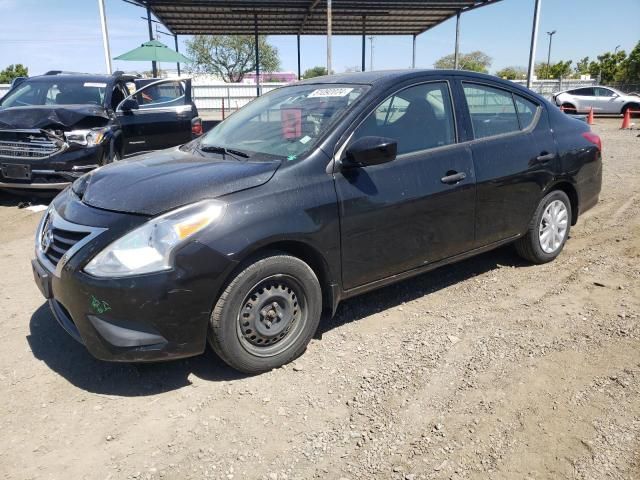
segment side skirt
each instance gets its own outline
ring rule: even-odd
[[[347,290],[343,291],[334,309],[334,314],[338,302],[403,280],[434,270],[440,267],[460,261],[474,256],[494,249],[512,242],[523,235],[519,234],[502,240],[450,257],[397,274]]]

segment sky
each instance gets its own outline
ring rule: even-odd
[[[21,63],[28,66],[31,75],[41,74],[51,69],[99,73],[106,72],[97,0],[0,0],[0,17],[3,21],[0,31],[0,69],[10,64]],[[606,51],[613,51],[617,46],[629,52],[640,39],[640,0],[542,0],[537,56],[537,60],[546,61],[548,42],[547,31],[555,30],[550,61],[575,60],[588,56],[592,58]],[[496,4],[462,14],[460,48],[462,53],[481,49],[493,59],[490,71],[494,72],[506,66],[527,66],[534,0],[504,0]],[[147,22],[141,18],[146,14],[145,10],[120,0],[105,0],[112,57],[135,48],[148,39]],[[416,67],[431,68],[437,59],[453,52],[455,36],[455,17],[417,37]],[[373,42],[374,48],[373,69],[407,68],[411,66],[412,40],[410,36],[375,36]],[[333,36],[333,69],[338,72],[361,65],[361,36]],[[302,70],[326,63],[326,38],[321,36],[303,36],[301,41],[302,55]],[[297,71],[295,36],[270,36],[268,41],[279,50],[282,71]],[[148,63],[113,61],[114,70],[142,71],[151,69]],[[159,39],[173,48],[174,38],[159,34]],[[367,39],[367,69],[370,69],[370,43]],[[189,37],[180,38],[180,51],[186,51],[184,43]]]

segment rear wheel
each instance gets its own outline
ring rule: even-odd
[[[640,104],[628,104],[624,106],[622,113],[625,115],[627,114],[627,111],[636,112],[629,115],[633,118],[640,118]]]
[[[274,254],[260,259],[246,266],[225,288],[214,308],[210,319],[209,342],[216,353],[228,364],[238,370],[248,373],[264,372],[288,363],[302,354],[317,328],[322,310],[322,298],[320,284],[313,270],[304,262],[296,257],[280,254]]]
[[[527,260],[537,264],[547,263],[553,260],[560,254],[569,235],[572,215],[570,202],[568,197],[563,191],[557,190],[551,192],[542,199],[535,212],[529,224],[526,234],[515,242],[515,246],[519,255]]]

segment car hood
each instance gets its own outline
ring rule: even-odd
[[[85,129],[103,126],[109,121],[109,114],[103,107],[95,105],[68,105],[64,106],[25,106],[0,109],[0,129],[43,129],[62,130]]]
[[[102,167],[91,172],[74,183],[73,189],[86,205],[108,210],[152,216],[200,200],[216,198],[224,195],[259,186],[270,180],[281,163],[279,160],[252,161],[248,160],[240,161],[216,154],[207,154],[203,156],[197,153],[182,150],[178,147],[172,149],[149,153]]]

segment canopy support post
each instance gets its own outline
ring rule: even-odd
[[[301,80],[301,55],[300,38],[300,34],[297,34],[297,64],[298,80]]]
[[[539,17],[541,0],[536,0],[535,5],[532,29],[530,50],[529,59],[529,63],[527,77],[527,88],[531,88],[532,84],[532,78],[534,74],[535,64],[535,58],[536,52],[537,40],[539,21]]]
[[[331,42],[332,38],[332,0],[327,0],[327,74],[331,76],[332,68],[332,46]]]
[[[260,64],[259,50],[259,46],[258,23],[258,19],[257,14],[254,14],[254,26],[255,48],[255,52],[256,74],[256,93],[259,98],[260,94],[260,69],[259,62]]]
[[[174,38],[175,48],[176,52],[180,53],[179,52],[178,35],[176,34],[174,34]],[[181,71],[180,62],[177,62],[177,73],[179,77],[181,75]]]
[[[362,15],[362,44],[361,51],[362,49],[361,56],[361,71],[364,72],[366,68],[365,56],[366,52],[366,16]]]
[[[147,6],[147,18],[148,24],[149,40],[152,41],[154,40],[153,33],[151,14],[150,8],[151,7]],[[157,78],[158,74],[157,65],[156,61],[152,61],[152,74],[153,78]]]
[[[460,22],[461,12],[462,11],[458,10],[456,16],[456,33],[455,38],[454,69],[457,70],[459,69],[459,49],[460,27]]]
[[[110,50],[108,32],[105,11],[104,0],[98,0],[98,3],[100,16],[102,32],[104,53],[107,72],[110,76],[112,73],[112,64],[110,54],[111,56]]]
[[[413,34],[412,45],[412,69],[415,69],[416,67],[416,39],[417,35],[415,34]]]

